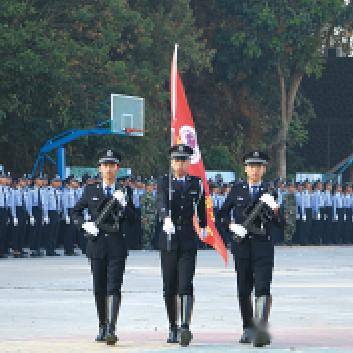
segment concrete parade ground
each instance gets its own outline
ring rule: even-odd
[[[258,349],[237,343],[242,329],[236,294],[236,282],[232,259],[226,268],[219,255],[212,251],[200,251],[198,255],[197,270],[194,283],[196,299],[192,324],[194,339],[188,348],[165,344],[168,326],[162,295],[162,285],[158,252],[132,251],[128,257],[123,289],[122,307],[118,324],[118,333],[120,340],[115,348],[94,342],[98,327],[92,291],[91,275],[88,261],[84,256],[11,259],[0,259],[0,353],[52,353],[129,352],[189,352],[193,353],[214,352],[329,352],[353,352],[353,247],[276,247],[273,286],[273,306],[270,319],[273,342],[270,347]]]

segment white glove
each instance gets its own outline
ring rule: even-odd
[[[50,221],[49,217],[44,217],[43,220],[44,224],[48,225],[50,222]]]
[[[163,231],[168,234],[175,234],[175,227],[170,217],[169,216],[164,219],[163,227]]]
[[[204,240],[207,236],[207,228],[201,228],[201,234],[200,234],[202,239]]]
[[[296,219],[299,220],[300,218],[300,214],[296,213]]]
[[[320,220],[321,218],[321,214],[319,212],[317,215],[317,220]]]
[[[126,198],[124,193],[120,190],[116,190],[113,194],[113,197],[119,202],[122,207],[125,207],[127,204]]]
[[[279,208],[279,204],[278,204],[273,196],[267,193],[265,194],[264,194],[260,197],[260,201],[266,204],[273,210],[277,209]]]
[[[239,224],[234,223],[230,223],[229,228],[229,230],[239,237],[244,239],[247,233],[247,229],[241,225]]]
[[[18,219],[19,218],[15,217],[13,219],[13,226],[16,226],[14,227],[18,226]]]
[[[302,219],[305,223],[306,219],[307,219],[305,213],[302,217]]]
[[[35,224],[35,220],[33,216],[31,216],[29,220],[31,226],[34,226]]]
[[[68,215],[65,217],[65,221],[68,226],[70,223],[70,218]]]
[[[94,236],[97,236],[99,232],[99,230],[94,222],[89,221],[82,224],[82,228],[88,233]]]

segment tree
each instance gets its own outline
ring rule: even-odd
[[[280,126],[276,138],[271,146],[278,150],[278,176],[285,178],[287,173],[286,168],[286,153],[288,133],[293,117],[295,101],[302,78],[306,74],[320,74],[323,64],[323,51],[326,41],[327,31],[331,24],[341,17],[344,12],[348,10],[344,0],[301,0],[297,1],[287,0],[273,0],[264,2],[252,1],[235,5],[234,9],[236,20],[239,24],[234,35],[234,45],[241,49],[243,54],[251,59],[255,56],[262,59],[276,74],[278,78],[280,97],[280,109],[281,113]]]
[[[68,159],[71,164],[92,165],[99,151],[108,145],[122,152],[124,156],[124,162],[136,172],[147,176],[166,169],[169,126],[169,76],[172,51],[176,41],[180,42],[181,69],[196,72],[210,68],[211,51],[206,49],[202,33],[194,25],[193,15],[188,0],[165,1],[121,0],[63,0],[43,1],[5,0],[0,3],[0,48],[2,60],[0,64],[0,126],[2,134],[0,144],[0,157],[9,169],[18,173],[29,172],[41,144],[54,135],[67,129],[93,127],[98,119],[109,119],[109,97],[111,93],[122,93],[146,97],[146,136],[142,139],[121,139],[111,136],[98,139],[90,137],[68,146]]]

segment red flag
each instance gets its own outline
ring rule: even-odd
[[[181,143],[188,145],[194,149],[194,153],[191,159],[189,174],[201,178],[203,182],[205,192],[207,215],[207,236],[203,241],[213,247],[223,258],[227,265],[228,259],[228,254],[224,243],[215,225],[215,219],[213,209],[213,204],[202,158],[198,143],[193,117],[189,107],[187,99],[181,78],[177,68],[177,46],[176,44],[173,57],[171,69],[171,145]],[[200,228],[195,216],[194,218],[194,227],[200,237]]]

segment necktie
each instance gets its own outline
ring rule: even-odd
[[[106,187],[105,190],[106,190],[106,194],[108,197],[112,196],[111,187]]]
[[[251,187],[252,191],[252,197],[254,200],[257,196],[258,192],[258,188],[257,186],[253,186]]]

